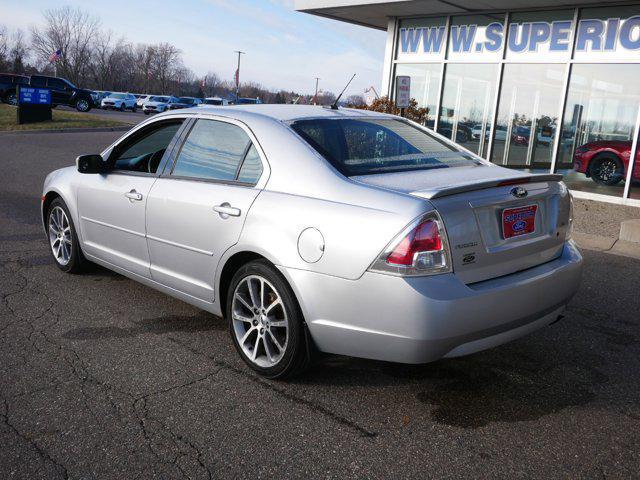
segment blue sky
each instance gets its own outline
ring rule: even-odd
[[[23,0],[12,2],[4,7],[0,22],[11,28],[27,28],[42,21],[42,10],[65,5],[78,6],[100,18],[103,27],[134,42],[155,43],[163,41],[171,42],[182,50],[185,64],[198,75],[204,75],[208,71],[215,71],[221,78],[232,80],[236,65],[235,49],[248,52],[242,59],[241,81],[257,81],[267,87],[290,89],[311,94],[315,86],[314,76],[320,77],[320,88],[338,93],[354,72],[358,75],[345,95],[363,92],[364,88],[373,85],[378,89],[381,79],[386,33],[380,31],[317,17],[294,11],[293,0],[185,0],[175,1],[127,0],[54,2],[50,0]]]

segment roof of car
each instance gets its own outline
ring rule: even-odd
[[[268,117],[276,120],[283,121],[301,120],[307,118],[329,118],[352,117],[379,117],[385,115],[378,112],[356,109],[344,108],[334,109],[324,106],[281,104],[259,104],[255,105],[240,105],[224,106],[202,105],[197,109],[191,110],[200,114],[207,113],[229,117],[244,117],[257,116]],[[191,109],[181,111],[186,112]]]

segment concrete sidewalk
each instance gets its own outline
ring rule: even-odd
[[[574,230],[573,237],[581,248],[615,254],[640,259],[640,238],[636,235],[620,235],[622,223],[631,220],[636,220],[640,223],[640,208],[580,199],[574,199]]]

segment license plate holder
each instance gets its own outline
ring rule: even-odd
[[[536,217],[538,206],[537,204],[511,208],[506,208],[502,210],[502,228],[503,238],[506,239],[534,233],[536,229]]]

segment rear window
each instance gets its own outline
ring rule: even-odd
[[[457,167],[479,163],[473,155],[450,146],[429,133],[402,120],[390,119],[313,119],[296,121],[291,126],[296,132],[345,176],[351,176],[417,170]]]

